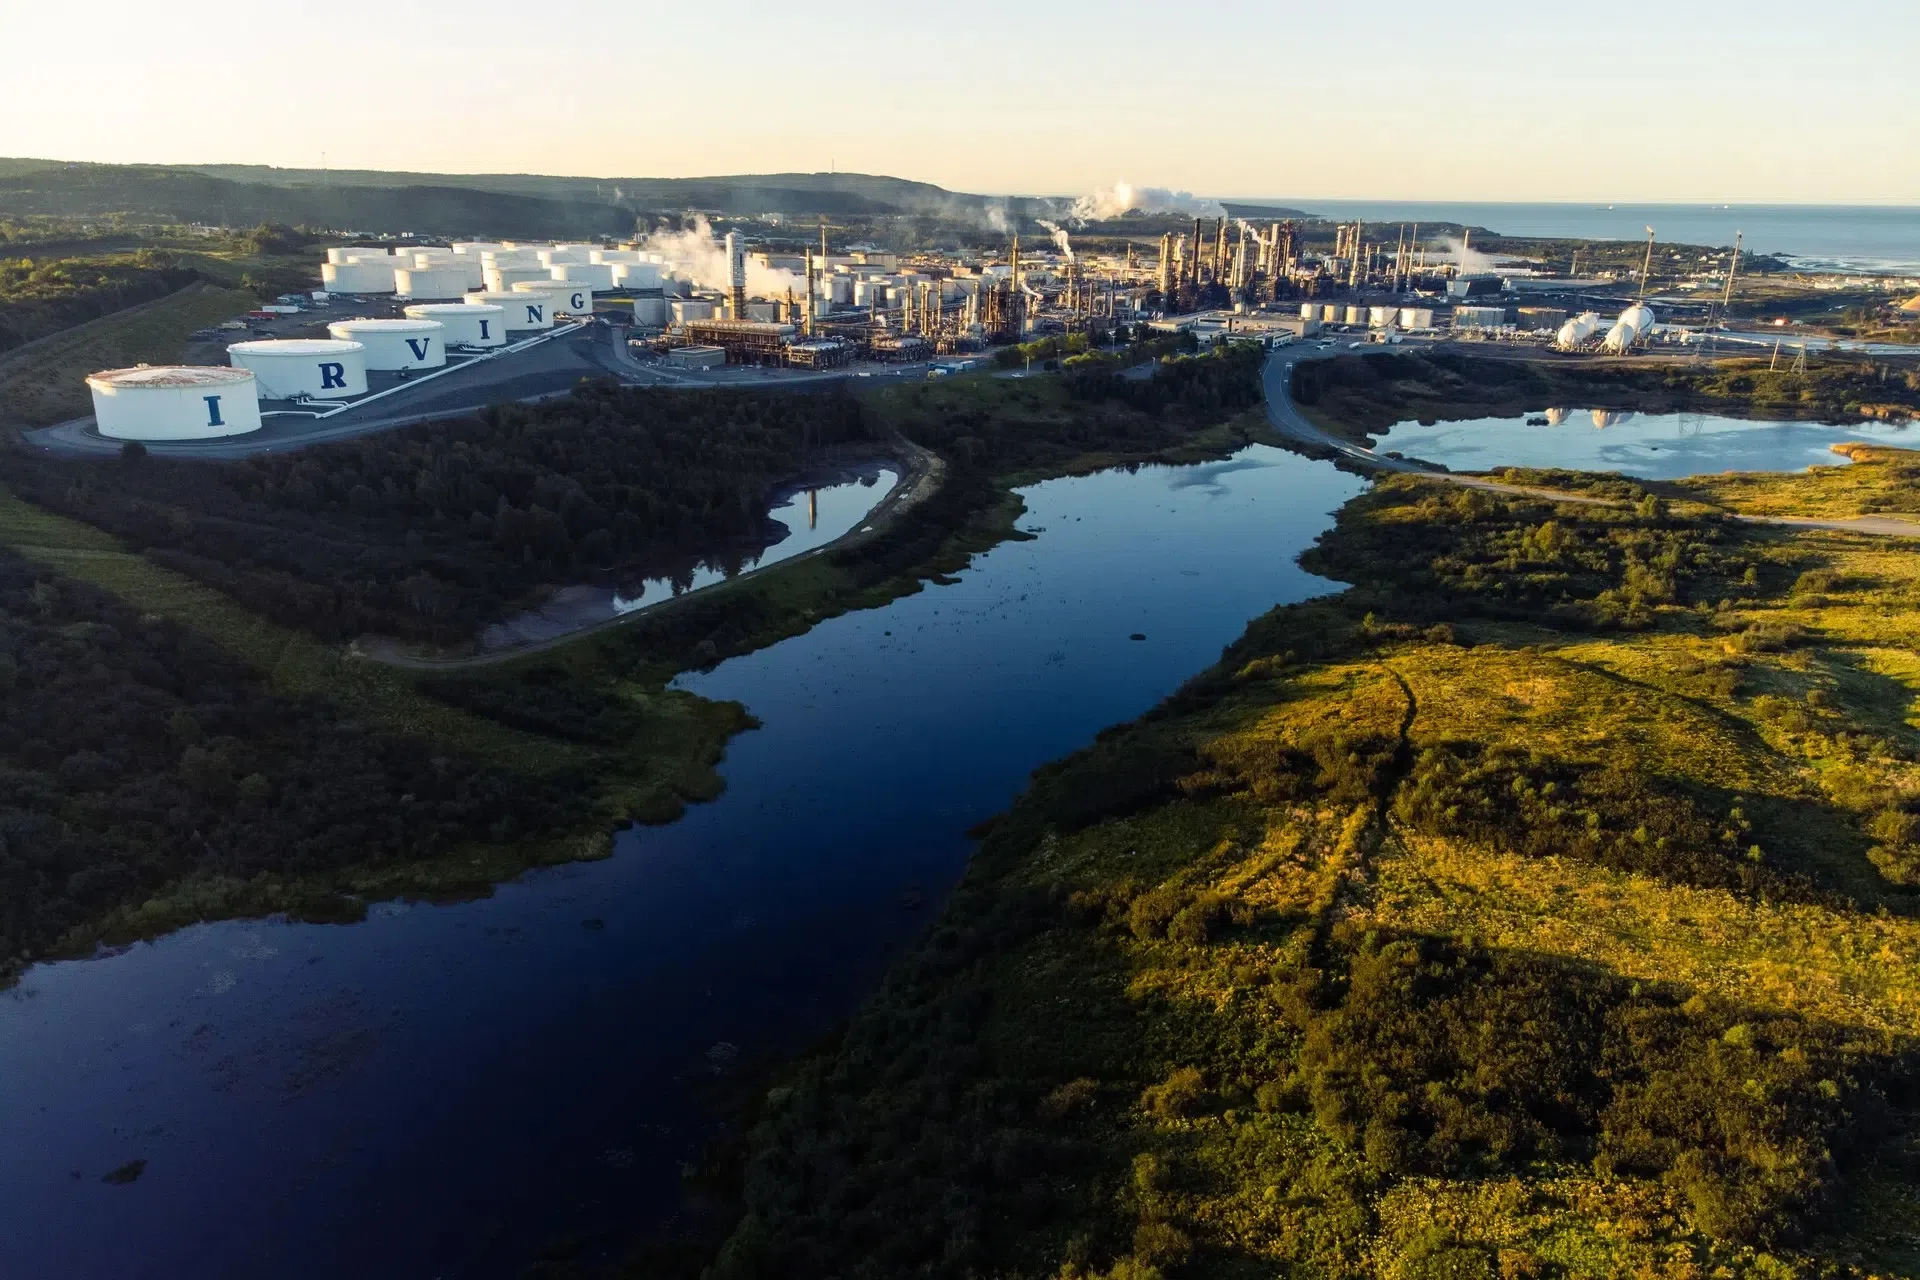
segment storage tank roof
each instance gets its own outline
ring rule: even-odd
[[[365,349],[363,344],[345,339],[278,339],[247,341],[230,344],[227,351],[255,354],[281,354],[310,356],[351,354]]]
[[[87,383],[115,387],[180,387],[232,385],[254,381],[252,371],[220,366],[142,366],[97,372],[88,376]]]
[[[440,314],[464,315],[476,312],[495,311],[504,311],[504,307],[496,304],[464,302],[466,303],[441,303],[413,305],[405,308],[406,313],[411,316],[429,317]]]
[[[336,322],[329,326],[330,330],[344,332],[419,332],[443,328],[438,321],[408,319],[372,318]]]

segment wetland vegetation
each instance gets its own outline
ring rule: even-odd
[[[1910,542],[1750,526],[1709,508],[1616,478],[1582,481],[1606,506],[1472,491],[1399,475],[1351,502],[1305,563],[1353,585],[1341,595],[1273,611],[1162,707],[1036,775],[1028,793],[992,824],[949,909],[833,1044],[777,1080],[736,1163],[741,1215],[709,1275],[1153,1277],[1297,1274],[1394,1277],[1755,1277],[1911,1275],[1920,1216],[1913,1081],[1920,876],[1920,575]],[[1910,486],[1913,456],[1877,450],[1853,467],[1773,483],[1778,494]]]
[[[1104,397],[1100,387],[974,379],[896,388],[871,396],[692,396],[590,387],[564,401],[247,463],[57,462],[16,452],[0,519],[6,553],[0,655],[8,723],[36,726],[0,757],[0,876],[6,887],[5,974],[32,960],[217,917],[283,911],[314,918],[354,918],[378,897],[475,893],[532,865],[606,853],[616,823],[672,820],[687,802],[716,796],[725,741],[752,723],[743,709],[667,688],[674,674],[799,633],[830,614],[883,603],[1014,531],[1016,479],[1144,458],[1218,456],[1248,438],[1233,412],[1257,401],[1258,353],[1239,351],[1166,365],[1167,396],[1154,412]],[[944,482],[895,519],[826,554],[719,587],[541,655],[469,671],[405,670],[354,657],[341,642],[370,624],[417,636],[457,635],[514,591],[664,542],[680,548],[759,533],[767,490],[823,452],[844,448],[933,449],[943,457]]]

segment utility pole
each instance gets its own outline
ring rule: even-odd
[[[1725,283],[1720,311],[1720,323],[1724,326],[1740,258],[1742,244],[1743,232],[1737,229],[1735,244]]]
[[[1650,282],[1651,256],[1653,251],[1655,236],[1655,229],[1649,226],[1646,230],[1648,234],[1648,242],[1643,266],[1642,283],[1637,301],[1644,301]]]

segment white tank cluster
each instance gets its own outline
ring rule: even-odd
[[[396,268],[394,272],[395,292],[402,297],[420,299],[458,299],[468,290],[468,275],[464,268],[451,263],[427,265],[417,264],[413,266]]]
[[[593,308],[593,290],[588,284],[556,280],[550,278],[517,282],[512,287],[512,292],[525,295],[544,296],[549,299],[553,314],[591,315]]]
[[[606,291],[613,290],[615,264],[566,262],[553,264],[550,268],[550,276],[554,281],[584,284],[591,288]]]
[[[551,280],[550,269],[537,263],[513,262],[501,263],[496,259],[494,264],[484,267],[483,280],[485,289],[490,292],[502,292],[511,290],[516,284],[527,282],[546,282]]]
[[[508,333],[521,333],[551,329],[554,325],[554,311],[550,297],[543,294],[530,295],[524,292],[510,291],[483,291],[466,294],[462,301],[464,305],[498,306],[503,309],[505,317],[504,323]]]
[[[227,347],[231,366],[253,373],[258,397],[269,400],[330,399],[363,395],[368,391],[366,350],[362,342],[334,339],[284,339],[238,342]]]
[[[170,441],[220,438],[259,430],[262,422],[254,373],[246,369],[208,366],[142,366],[98,372],[87,377],[99,433],[115,440]]]
[[[489,348],[506,345],[506,307],[492,304],[470,304],[463,301],[454,303],[417,304],[406,307],[403,312],[408,319],[438,321],[444,328],[443,340],[447,347]]]
[[[322,264],[322,285],[328,292],[348,294],[391,294],[395,288],[395,259],[389,256],[382,260],[373,257],[355,258],[347,262]]]
[[[1555,344],[1559,349],[1570,351],[1582,347],[1600,331],[1601,321],[1598,313],[1589,311],[1570,318],[1561,325],[1556,335]]]
[[[364,345],[365,368],[372,371],[422,370],[442,367],[446,364],[445,327],[437,321],[416,319],[356,319],[329,324],[329,333],[336,339]]]

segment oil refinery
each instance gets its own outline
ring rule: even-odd
[[[1618,280],[1543,276],[1473,254],[1470,234],[1457,244],[1422,237],[1420,225],[1316,224],[1222,215],[1154,225],[1159,237],[1081,232],[1040,220],[1041,236],[904,252],[858,241],[836,245],[824,218],[814,233],[772,217],[716,230],[700,215],[622,243],[539,243],[493,240],[331,246],[317,266],[324,288],[277,311],[318,305],[351,313],[285,337],[236,342],[227,349],[230,369],[249,371],[267,417],[399,392],[394,380],[422,379],[594,323],[615,329],[634,358],[679,376],[705,376],[730,366],[815,373],[865,365],[904,366],[1063,334],[1094,346],[1147,328],[1192,333],[1201,343],[1245,336],[1278,342],[1345,330],[1357,341],[1396,342],[1408,334],[1527,344],[1567,353],[1624,355],[1675,338],[1658,325],[1647,292],[1655,242],[1650,228],[1638,295],[1610,322],[1601,318]],[[164,399],[125,398],[111,371],[93,383],[98,421],[125,425],[130,406]],[[171,410],[158,416],[152,438],[199,438],[208,426]],[[226,414],[222,431],[248,431],[249,416]]]

